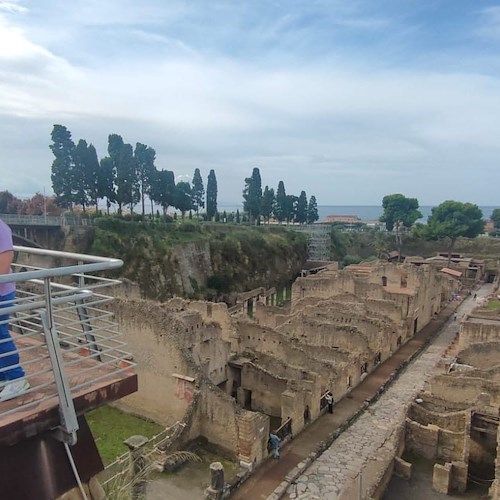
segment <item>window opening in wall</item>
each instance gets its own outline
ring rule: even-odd
[[[347,376],[347,386],[348,388],[351,387],[351,376]]]
[[[376,365],[380,364],[381,360],[381,354],[380,352],[378,353],[377,354],[374,359],[374,365]]]
[[[366,362],[361,365],[361,374],[363,374],[367,373],[368,369],[368,363]]]
[[[414,323],[413,334],[416,334],[417,332],[418,318],[419,317],[415,318]]]
[[[397,339],[397,345],[400,346],[402,342],[402,338],[400,335]]]
[[[382,276],[382,286],[385,286],[383,287],[387,286],[387,278],[386,276]]]

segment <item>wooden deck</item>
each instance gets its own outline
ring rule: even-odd
[[[41,341],[20,335],[13,335],[17,347],[21,354],[21,363],[25,369],[27,378],[32,388],[28,393],[6,402],[0,402],[0,445],[12,445],[20,441],[57,427],[60,421],[58,410],[59,404],[54,379],[46,346]],[[120,372],[118,364],[105,365],[97,361],[75,353],[63,352],[64,362],[78,361],[70,367],[65,366],[65,373],[72,389],[72,395],[77,415],[81,415],[102,405],[137,391],[137,376],[131,366]],[[81,373],[87,369],[92,369],[85,373]],[[35,375],[38,371],[43,373]],[[77,386],[81,387],[73,390]]]

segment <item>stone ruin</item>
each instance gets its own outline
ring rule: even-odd
[[[277,307],[271,293],[258,293],[261,298],[253,301],[251,319],[242,306],[229,310],[225,304],[174,299],[161,303],[130,298],[115,300],[113,307],[137,366],[140,391],[120,401],[119,406],[168,426],[178,421],[184,424],[173,447],[181,447],[201,436],[251,469],[268,456],[267,442],[270,429],[279,432],[282,437],[300,432],[306,423],[304,418],[315,420],[326,407],[325,394],[330,391],[336,401],[345,396],[377,365],[389,357],[426,324],[446,305],[459,286],[458,281],[432,267],[375,262],[368,265],[350,266],[343,270],[327,266],[315,274],[298,278],[293,285],[291,300],[285,307]]]

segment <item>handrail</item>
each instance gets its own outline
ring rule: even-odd
[[[75,444],[78,425],[73,400],[73,394],[119,380],[134,366],[130,354],[123,350],[125,344],[110,311],[104,306],[114,299],[105,293],[105,289],[119,284],[118,280],[96,276],[95,271],[108,271],[121,267],[123,262],[119,259],[19,246],[14,246],[16,261],[11,274],[0,275],[0,283],[17,282],[16,298],[3,304],[1,315],[7,317],[0,324],[7,324],[13,338],[16,350],[20,357],[19,365],[23,368],[31,385],[26,398],[18,398],[12,405],[8,402],[0,404],[0,432],[3,417],[10,419],[19,411],[37,412],[36,408],[42,405],[53,405],[59,408],[60,424],[56,431],[56,438],[70,444]],[[35,268],[25,256],[37,256]],[[59,267],[50,267],[55,262],[62,261],[66,265]],[[0,369],[3,373],[15,367],[11,365]],[[48,266],[42,267],[44,258],[48,259]],[[1,391],[6,382],[0,382]],[[14,352],[9,350],[6,357]]]
[[[49,257],[72,259],[79,261],[80,263],[76,265],[49,269],[43,269],[32,271],[24,271],[8,274],[0,275],[0,283],[17,282],[25,281],[33,279],[40,279],[63,276],[78,273],[93,272],[120,268],[123,264],[122,260],[118,259],[74,253],[41,249],[21,246],[13,246],[15,252],[23,252],[35,255],[41,255]]]

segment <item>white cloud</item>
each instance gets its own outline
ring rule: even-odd
[[[173,169],[177,176],[191,176],[197,166],[205,177],[211,167],[216,169],[222,200],[239,200],[244,178],[259,165],[264,183],[275,187],[282,178],[289,192],[315,193],[321,203],[378,203],[383,195],[396,190],[419,197],[423,203],[464,196],[475,202],[495,202],[500,176],[494,168],[500,156],[497,133],[500,128],[500,79],[478,73],[437,71],[387,65],[363,67],[350,59],[351,53],[335,53],[335,57],[290,59],[288,53],[270,58],[235,57],[230,48],[223,54],[201,48],[194,38],[166,27],[195,8],[179,2],[166,9],[161,2],[129,3],[113,16],[118,3],[76,2],[71,11],[71,22],[60,32],[48,33],[0,13],[0,114],[2,118],[0,153],[3,159],[0,171],[24,170],[5,187],[18,192],[21,186],[49,186],[51,156],[48,147],[52,123],[66,124],[76,139],[83,137],[96,145],[101,156],[105,155],[107,134],[120,133],[126,142],[144,142],[156,148],[159,168]],[[296,26],[303,22],[295,8],[253,28],[270,42],[291,31],[289,41],[313,33]],[[385,17],[357,16],[353,10],[341,12],[336,21],[346,28],[377,30],[389,26]],[[472,165],[478,178],[484,173],[489,175],[488,187],[469,181]],[[236,16],[230,4],[222,4],[219,15]],[[114,44],[113,50],[107,51],[107,36]],[[234,26],[221,38],[233,36]],[[224,22],[212,28],[226,30]]]

